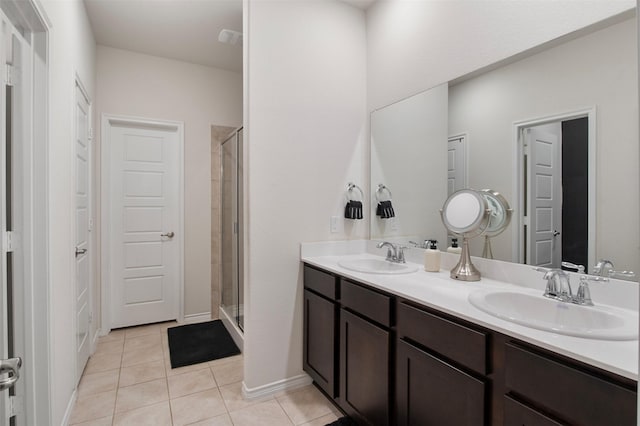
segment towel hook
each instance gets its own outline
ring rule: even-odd
[[[376,200],[379,202],[381,201],[380,196],[385,190],[388,194],[388,196],[386,200],[387,201],[391,201],[392,199],[392,194],[389,188],[384,185],[385,184],[379,183],[375,193]]]
[[[361,188],[355,184],[350,182],[347,186],[347,190],[348,192],[347,196],[348,200],[353,201],[364,201],[364,194]],[[358,190],[360,194],[360,200],[354,200],[350,195],[354,189]]]

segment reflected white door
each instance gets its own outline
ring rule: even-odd
[[[90,236],[90,170],[91,152],[89,144],[90,115],[89,102],[82,89],[76,83],[75,128],[75,225],[75,266],[76,288],[75,296],[76,316],[76,363],[77,371],[76,380],[79,381],[90,354],[91,345],[90,332],[91,289],[90,280],[91,269]]]
[[[466,166],[465,162],[466,156],[466,136],[460,135],[461,136],[450,137],[448,140],[448,163],[447,186],[447,194],[448,196],[459,190],[466,188]]]
[[[527,236],[527,256],[526,263],[538,266],[559,268],[561,261],[561,212],[562,206],[560,140],[558,135],[535,128],[527,128],[525,132],[525,152],[528,152],[527,159],[527,187],[527,215],[528,219]]]
[[[177,235],[179,223],[179,165],[180,157],[178,127],[165,127],[153,126],[138,122],[110,121],[108,125],[108,139],[111,165],[110,176],[110,191],[111,209],[110,213],[111,263],[111,324],[113,328],[177,319],[179,311],[179,292],[181,287],[179,239]]]

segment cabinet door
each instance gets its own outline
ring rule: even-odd
[[[337,333],[337,308],[336,304],[308,290],[304,290],[304,332],[303,365],[304,369],[327,394],[332,397],[336,397]]]
[[[418,425],[425,426],[479,426],[485,424],[485,384],[481,381],[417,348],[401,340],[398,340],[396,377],[397,383],[396,391],[398,426]]]
[[[340,330],[341,334],[340,345],[340,393],[339,402],[344,411],[352,417],[360,424],[383,426],[389,425],[389,368],[390,336],[389,332],[343,309],[341,313]]]

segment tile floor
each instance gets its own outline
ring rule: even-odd
[[[242,397],[243,362],[242,355],[175,369],[171,369],[170,364],[166,329],[177,324],[172,322],[115,330],[108,335],[100,338],[96,352],[89,360],[79,385],[77,401],[71,416],[70,425],[98,426],[109,425],[161,426],[184,425],[219,426],[235,425],[286,426],[296,425],[321,426],[336,420],[340,413],[313,385],[280,394],[260,401],[245,401]]]

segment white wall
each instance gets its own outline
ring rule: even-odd
[[[61,424],[75,388],[75,337],[73,325],[75,308],[74,219],[74,191],[73,187],[74,153],[74,106],[75,98],[74,81],[76,71],[94,99],[95,75],[95,43],[82,0],[58,1],[43,0],[42,5],[52,24],[49,35],[50,96],[49,101],[49,180],[50,208],[49,212],[50,234],[49,240],[50,266],[50,309],[51,355],[50,365],[52,390],[51,395],[52,416],[53,424]]]
[[[639,230],[637,219],[640,211],[637,193],[624,191],[624,185],[638,181],[638,120],[636,22],[634,18],[574,40],[450,87],[449,94],[449,134],[469,132],[469,186],[476,188],[492,188],[502,193],[513,206],[517,206],[516,194],[512,194],[513,163],[516,147],[513,132],[513,122],[536,119],[596,106],[596,238],[595,257],[612,259],[617,269],[640,271]],[[511,235],[515,228],[511,226],[492,242],[494,255],[500,259],[511,259]],[[480,244],[475,244],[475,255],[482,249]]]
[[[367,221],[346,224],[342,232],[330,234],[330,216],[343,216],[346,185],[351,181],[361,186],[367,181],[366,98],[366,41],[364,12],[337,1],[285,1],[245,0],[245,85],[245,139],[248,164],[245,185],[249,200],[246,226],[248,246],[245,270],[245,386],[250,390],[302,374],[302,270],[299,258],[299,242],[359,238],[367,235]]]
[[[238,127],[242,124],[242,74],[118,49],[99,45],[97,49],[97,118],[103,113],[180,121],[185,122],[185,217],[185,315],[193,315],[210,312],[211,292],[211,124]]]
[[[368,79],[369,110],[375,109],[463,75],[626,10],[634,7],[636,2],[632,0],[599,0],[513,1],[509,0],[485,1],[418,1],[399,0],[395,1],[378,1],[367,11]]]
[[[393,196],[392,202],[396,215],[395,219],[382,219],[375,215],[376,200],[374,196],[370,215],[372,219],[370,238],[380,239],[399,236],[405,236],[420,242],[426,239],[438,240],[442,249],[446,248],[446,229],[443,227],[439,211],[447,196],[447,185],[443,184],[447,175],[448,97],[448,85],[443,84],[414,96],[371,113],[371,184],[374,192],[380,182],[388,187]],[[441,179],[432,179],[434,175]],[[405,238],[404,244],[409,244]],[[383,191],[382,196],[388,195]]]

